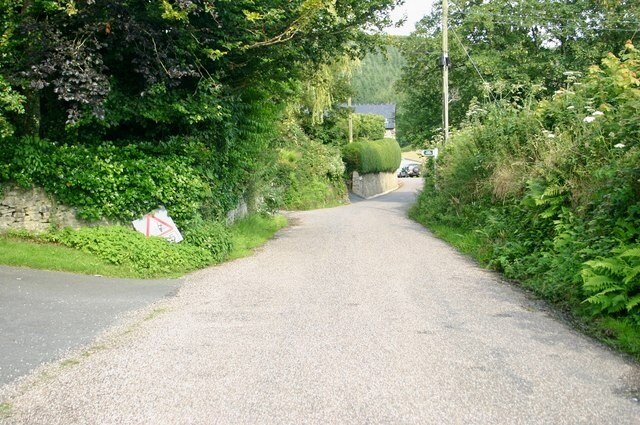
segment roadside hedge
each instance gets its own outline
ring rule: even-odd
[[[201,175],[194,165],[194,158],[171,152],[150,154],[137,145],[116,146],[107,142],[94,146],[58,144],[48,140],[33,138],[25,138],[17,142],[3,141],[0,145],[0,182],[12,180],[25,187],[33,185],[41,186],[61,202],[78,208],[78,217],[88,220],[98,220],[102,218],[124,222],[137,218],[161,205],[167,208],[178,225],[182,226],[193,220],[210,191]]]
[[[384,172],[394,172],[399,168],[401,161],[401,149],[396,140],[392,139],[381,139],[383,140],[354,142],[343,147],[342,152],[347,171],[349,173],[356,171],[361,174],[377,173]]]
[[[599,65],[590,68],[588,75],[547,98],[537,101],[532,99],[517,107],[506,103],[495,103],[472,108],[468,114],[470,120],[464,128],[454,132],[438,160],[437,176],[427,170],[425,188],[410,214],[437,232],[443,229],[454,242],[461,234],[468,250],[510,279],[518,280],[541,296],[571,312],[605,341],[640,358],[640,117],[638,113],[640,93],[640,51],[629,42],[619,58],[610,53]]]
[[[281,147],[278,151],[278,159],[275,169],[274,187],[281,192],[269,198],[265,197],[267,205],[275,209],[283,208],[289,210],[303,210],[340,205],[345,202],[347,193],[346,185],[343,178],[345,169],[339,147],[325,144],[308,136],[297,123],[290,121],[285,121],[282,126],[279,143]]]

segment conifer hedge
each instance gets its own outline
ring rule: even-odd
[[[384,172],[394,172],[399,168],[401,160],[401,148],[395,139],[383,139],[375,141],[365,141],[355,142],[344,146],[342,152],[347,171],[349,173],[356,171],[361,174],[377,173]]]

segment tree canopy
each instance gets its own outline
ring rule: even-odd
[[[637,38],[640,27],[640,3],[635,1],[577,0],[569,2],[556,0],[488,0],[453,1],[450,7],[450,54],[452,65],[450,70],[451,98],[450,110],[451,124],[456,125],[462,121],[473,99],[493,101],[502,98],[518,102],[531,93],[548,94],[565,85],[572,72],[584,73],[589,65],[596,63],[607,53],[620,51],[626,40]],[[434,135],[441,122],[441,70],[439,64],[441,45],[441,10],[437,4],[432,13],[420,22],[417,30],[405,40],[402,50],[407,62],[401,84],[408,97],[400,112],[399,137],[415,141],[424,140]]]
[[[396,0],[260,0],[207,0],[193,1],[87,0],[3,0],[0,4],[0,30],[2,34],[0,49],[1,84],[7,86],[1,99],[7,132],[11,123],[22,134],[52,135],[70,125],[107,127],[109,133],[158,131],[183,132],[186,126],[206,126],[219,121],[228,110],[220,101],[224,98],[237,100],[238,93],[268,88],[276,99],[283,94],[282,84],[292,79],[300,79],[304,72],[336,55],[357,55],[370,38],[361,30],[366,27],[381,27],[389,22],[386,11]],[[15,126],[19,120],[14,115],[22,112],[19,105],[24,105],[26,110],[20,126]]]
[[[79,213],[90,220],[105,215],[122,221],[146,212],[151,206],[163,205],[181,211],[180,222],[202,217],[220,217],[237,205],[239,197],[260,185],[268,187],[267,177],[276,162],[281,119],[294,103],[305,105],[304,90],[323,84],[322,71],[334,69],[338,62],[360,57],[377,42],[376,31],[390,24],[389,11],[399,0],[0,0],[0,180],[42,185],[60,199],[82,209]],[[180,173],[186,182],[177,193],[170,186]],[[101,156],[94,161],[86,160],[91,156]]]

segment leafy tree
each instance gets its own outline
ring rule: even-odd
[[[153,1],[131,0],[0,0],[0,133],[9,138],[5,143],[17,145],[39,137],[51,145],[109,145],[117,148],[134,146],[154,156],[191,155],[190,163],[210,190],[200,210],[218,216],[233,207],[242,192],[257,190],[275,159],[271,146],[278,131],[277,122],[290,101],[296,100],[302,84],[315,70],[335,61],[335,57],[356,57],[378,40],[362,30],[381,28],[389,24],[388,9],[399,0],[171,0]]]
[[[157,2],[104,0],[83,2],[29,0],[2,2],[5,58],[2,73],[11,84],[25,92],[35,90],[39,99],[32,99],[34,114],[50,115],[61,105],[67,111],[66,124],[84,123],[82,119],[91,115],[99,121],[106,117],[105,105],[110,98],[118,99],[110,104],[113,113],[104,121],[113,133],[114,125],[126,122],[127,132],[132,125],[144,127],[144,122],[132,123],[130,101],[121,108],[123,97],[139,100],[144,96],[151,97],[153,127],[157,129],[157,122],[179,120],[178,125],[217,121],[221,116],[209,105],[212,98],[220,98],[225,89],[231,90],[297,78],[305,66],[323,63],[336,54],[353,53],[359,45],[356,41],[368,40],[360,29],[365,25],[381,26],[388,22],[385,11],[395,0],[343,1],[329,0],[267,1],[240,0],[165,1]],[[46,136],[60,122],[53,118],[44,129],[31,129]],[[39,109],[36,101],[43,101]]]
[[[450,54],[452,65],[450,72],[451,91],[450,118],[453,125],[461,124],[473,99],[492,101],[502,98],[520,104],[532,91],[541,95],[552,93],[566,83],[566,72],[576,71],[585,72],[590,64],[596,62],[608,52],[617,52],[627,39],[637,38],[637,30],[640,24],[640,4],[632,1],[578,0],[570,2],[551,0],[488,1],[469,0],[454,3],[450,10]],[[432,14],[422,20],[416,32],[403,43],[402,50],[407,62],[401,84],[407,98],[399,114],[398,138],[414,141],[426,140],[434,135],[441,122],[441,70],[439,64],[441,40],[440,24],[441,10],[436,7]]]

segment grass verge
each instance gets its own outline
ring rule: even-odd
[[[12,412],[12,405],[9,403],[0,403],[0,419],[6,419],[10,417]]]
[[[245,257],[251,254],[255,248],[263,244],[272,237],[279,230],[287,225],[287,219],[283,216],[276,216],[268,217],[260,215],[254,215],[237,222],[231,227],[232,249],[228,256],[229,260]]]
[[[53,244],[32,242],[5,236],[0,236],[0,262],[5,265],[57,271],[62,271],[92,275],[100,275],[114,277],[134,277],[135,273],[128,267],[121,265],[113,265],[90,253]]]
[[[449,243],[457,249],[465,254],[469,255],[482,264],[487,264],[490,258],[489,248],[483,235],[474,231],[458,228],[452,228],[442,225],[425,225],[439,238],[444,240]]]
[[[68,272],[91,275],[97,275],[121,278],[174,278],[193,270],[163,271],[152,276],[141,276],[139,272],[126,265],[114,265],[92,253],[51,243],[40,242],[35,238],[27,236],[22,237],[14,235],[0,235],[0,264],[37,269]],[[229,228],[232,238],[232,249],[224,260],[232,260],[250,255],[254,249],[267,241],[279,230],[287,225],[286,217],[254,215],[237,222]]]

